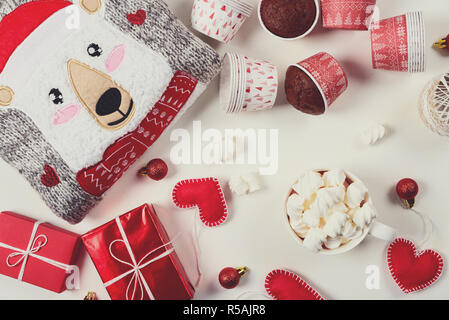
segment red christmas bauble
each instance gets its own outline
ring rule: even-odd
[[[247,267],[238,268],[234,268],[228,267],[229,268],[225,268],[220,272],[219,277],[219,281],[222,287],[226,289],[232,289],[236,287],[239,283],[240,282],[240,278],[248,271]]]
[[[153,159],[148,163],[146,167],[142,168],[138,173],[142,175],[146,175],[150,178],[154,180],[159,181],[166,177],[166,176],[168,172],[168,167],[166,163],[161,159]]]
[[[408,178],[406,178],[401,180],[397,183],[396,190],[396,191],[404,206],[405,207],[409,209],[414,207],[415,203],[415,197],[417,196],[419,189],[418,185],[415,180]]]
[[[418,185],[413,179],[407,178],[401,180],[397,183],[396,190],[399,197],[404,200],[410,200],[414,199],[417,196],[419,189]]]

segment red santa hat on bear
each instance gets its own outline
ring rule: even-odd
[[[37,0],[23,4],[3,18],[0,22],[0,75],[4,70],[6,65],[17,48],[41,25],[57,12],[73,4],[71,1],[63,0]],[[89,13],[92,14],[99,10],[101,6],[101,0],[80,0],[80,6]],[[13,91],[8,87],[0,86],[0,106],[6,106],[11,103],[13,96]]]

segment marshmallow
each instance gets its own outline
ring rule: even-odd
[[[337,211],[332,214],[327,221],[323,229],[323,232],[328,236],[332,238],[334,238],[341,234],[342,229],[349,217],[346,213]]]
[[[361,203],[365,198],[367,191],[367,189],[362,182],[353,182],[347,189],[347,204],[348,204],[350,208],[354,208],[359,207]]]
[[[287,213],[291,219],[298,219],[301,215],[304,208],[303,204],[304,204],[305,199],[299,195],[297,194],[291,194],[287,201]]]
[[[305,247],[314,252],[317,252],[321,250],[323,242],[326,240],[326,237],[321,229],[317,228],[311,228],[304,239],[303,244]]]
[[[333,169],[323,174],[324,184],[329,187],[337,187],[343,185],[345,180],[346,180],[346,176],[343,170],[339,169]]]
[[[363,228],[371,224],[371,223],[376,216],[376,211],[374,207],[369,203],[365,203],[363,207],[358,210],[354,213],[353,221],[358,227]]]
[[[320,174],[314,171],[309,171],[300,176],[299,180],[293,187],[294,190],[299,194],[306,198],[308,198],[314,193],[321,187],[325,184],[324,183],[322,178]]]
[[[259,175],[256,173],[249,173],[244,175],[238,176],[232,176],[229,182],[229,186],[232,192],[238,195],[245,195],[257,191],[261,189],[261,183],[260,185]]]

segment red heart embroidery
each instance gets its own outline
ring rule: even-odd
[[[56,170],[52,167],[50,165],[46,164],[44,167],[44,173],[42,174],[40,179],[44,186],[51,188],[57,185],[61,182],[59,177],[56,172]]]
[[[265,282],[265,288],[268,294],[276,300],[325,300],[322,296],[299,276],[296,274],[289,271],[280,269],[277,269],[270,272],[267,276]]]
[[[398,238],[389,245],[387,255],[388,267],[395,281],[404,293],[410,293],[416,291],[422,290],[434,283],[440,277],[444,263],[442,257],[436,252],[432,250],[425,250],[418,253],[414,244],[409,240]]]
[[[132,13],[127,15],[127,19],[133,24],[137,25],[141,25],[145,22],[147,15],[145,10],[139,10],[134,14]]]
[[[197,206],[199,209],[201,221],[207,226],[211,227],[220,225],[226,220],[227,214],[227,206],[221,186],[216,178],[204,178],[202,179],[191,179],[178,182],[173,189],[173,200],[176,206],[180,208],[191,208]]]

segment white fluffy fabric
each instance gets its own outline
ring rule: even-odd
[[[35,43],[41,41],[46,44],[45,52],[36,53],[40,61],[28,64],[19,82],[17,76],[11,81],[15,95],[12,106],[23,111],[30,116],[68,165],[76,172],[100,161],[105,150],[116,140],[135,129],[163,94],[174,73],[163,56],[140,44],[115,29],[98,16],[90,16],[81,12],[81,29],[71,30],[68,38],[60,38],[63,31],[48,32],[55,29],[55,21],[63,19],[68,15],[62,9],[41,25],[19,48],[14,54],[23,58],[28,56],[31,61],[35,53],[25,43]],[[136,111],[131,121],[124,127],[115,131],[108,130],[100,126],[84,107],[74,119],[61,125],[53,125],[55,114],[59,109],[72,104],[81,104],[71,86],[67,69],[67,62],[72,58],[106,74],[106,61],[111,51],[118,45],[125,45],[125,57],[119,68],[110,74],[112,79],[131,94],[136,106]],[[60,89],[65,103],[56,105],[49,99],[49,93],[52,88]],[[100,57],[91,57],[87,52],[87,48],[92,43],[98,44],[104,52]],[[4,74],[13,72],[14,68],[7,65]],[[202,89],[200,85],[195,92],[193,96],[198,96]],[[0,78],[0,84],[8,86],[7,80]],[[18,64],[20,59],[11,59],[14,65]]]

